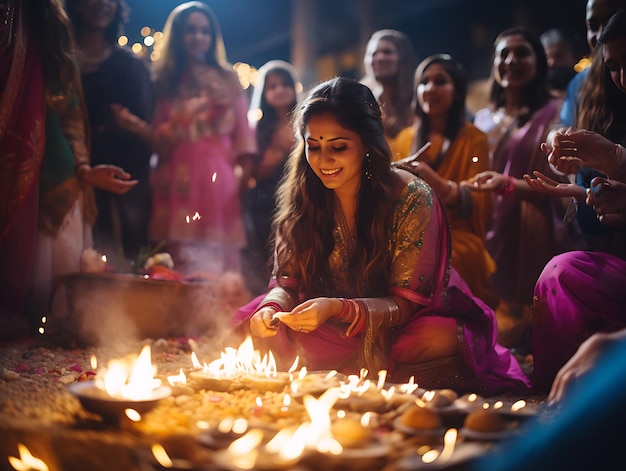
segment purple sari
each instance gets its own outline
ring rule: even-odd
[[[534,285],[545,264],[555,255],[568,250],[581,249],[575,225],[563,224],[563,218],[568,201],[558,197],[536,194],[533,198],[521,199],[517,193],[510,196],[496,196],[494,202],[493,220],[484,242],[496,265],[496,270],[491,279],[493,290],[506,302],[527,305],[531,303]],[[550,170],[545,155],[539,147],[558,117],[559,102],[552,100],[534,113],[528,122],[518,128],[510,128],[495,146],[492,158],[492,170],[519,179],[537,170],[557,181],[565,181]],[[485,132],[494,118],[492,110],[483,109],[477,115],[477,126]]]

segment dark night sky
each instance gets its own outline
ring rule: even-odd
[[[551,27],[565,28],[578,35],[584,47],[585,24],[584,19],[584,0],[374,0],[373,30],[389,27],[403,31],[411,38],[419,57],[441,52],[447,52],[459,58],[475,78],[488,74],[492,40],[502,29],[518,24],[525,26],[538,34]],[[242,61],[258,67],[270,59],[290,60],[290,35],[293,0],[204,0],[215,12],[221,27],[230,63]],[[315,19],[319,25],[318,38],[320,54],[363,47],[359,42],[359,0],[318,0],[318,11]],[[131,38],[138,38],[140,28],[145,25],[161,29],[170,11],[182,1],[179,0],[126,0],[131,9],[127,32]]]

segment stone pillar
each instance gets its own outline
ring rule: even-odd
[[[292,63],[300,75],[301,80],[305,91],[318,82],[317,67],[317,35],[320,34],[317,19],[318,0],[293,0],[292,18],[291,27],[292,47],[291,56]]]

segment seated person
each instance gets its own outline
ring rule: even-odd
[[[403,382],[413,376],[422,387],[449,387],[459,390],[477,390],[486,394],[507,390],[528,392],[528,381],[510,351],[497,344],[494,312],[472,294],[451,265],[450,234],[442,202],[424,181],[403,169],[391,167],[391,153],[384,135],[380,108],[368,87],[349,79],[335,78],[316,87],[298,109],[294,126],[301,140],[288,159],[286,177],[278,188],[278,206],[275,221],[275,264],[269,293],[252,301],[237,312],[233,324],[241,334],[253,334],[256,343],[265,343],[282,364],[289,365],[297,353],[309,370],[335,369],[345,373],[358,373],[362,367],[374,374],[382,369],[388,370],[390,381]]]

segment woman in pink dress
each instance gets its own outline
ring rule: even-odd
[[[239,250],[245,244],[240,206],[240,198],[244,191],[256,146],[254,138],[247,121],[247,99],[231,66],[227,63],[224,46],[219,26],[214,14],[204,3],[194,1],[179,5],[169,15],[164,31],[164,41],[161,59],[156,63],[157,107],[154,120],[155,142],[159,157],[158,167],[153,175],[153,214],[150,226],[150,237],[154,242],[165,240],[178,265],[188,272],[199,270],[215,274],[231,269],[239,270]],[[239,166],[243,170],[241,175],[235,170]]]

